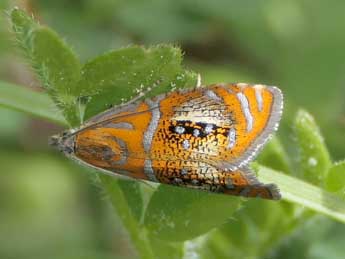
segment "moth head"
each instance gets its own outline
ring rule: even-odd
[[[49,144],[57,149],[67,155],[74,153],[74,136],[72,131],[68,130],[63,132],[62,133],[51,136],[49,140]]]

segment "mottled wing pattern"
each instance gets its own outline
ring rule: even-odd
[[[83,127],[71,135],[73,139],[75,157],[97,168],[135,178],[229,194],[250,197],[260,197],[270,199],[279,199],[279,193],[275,185],[267,185],[260,183],[246,166],[254,157],[277,127],[281,115],[282,105],[282,94],[277,88],[260,85],[232,84],[218,84],[207,87],[190,90],[177,91],[140,102],[132,103],[122,107],[117,107],[104,112],[87,121]]]
[[[172,93],[160,102],[160,119],[151,146],[151,156],[157,159],[169,160],[173,159],[202,161],[226,170],[235,170],[242,167],[250,162],[267,141],[272,133],[276,130],[281,116],[282,108],[282,95],[278,88],[259,85],[229,84],[227,85],[213,85],[203,89],[190,92],[188,94],[177,92]]]
[[[128,105],[122,108],[117,108],[111,109],[94,117],[87,121],[85,126],[81,128],[78,132],[74,134],[75,142],[75,153],[76,157],[93,166],[98,167],[111,172],[118,173],[131,177],[148,180],[156,180],[149,178],[145,172],[145,167],[147,163],[147,151],[143,143],[143,139],[147,138],[146,133],[151,124],[153,111],[146,102],[142,102]]]
[[[225,171],[202,162],[196,161],[158,161],[156,160],[152,162],[153,173],[154,172],[159,182],[178,186],[191,188],[213,192],[249,197],[257,197],[276,200],[281,198],[278,188],[273,184],[266,184],[260,183],[250,169],[246,167],[232,171]]]

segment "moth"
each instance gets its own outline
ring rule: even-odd
[[[207,191],[247,197],[258,197],[268,199],[278,200],[281,196],[276,184],[265,184],[260,182],[250,168],[249,164],[256,156],[270,138],[273,132],[277,130],[283,109],[283,94],[277,87],[262,85],[253,85],[241,83],[225,84],[220,83],[207,86],[173,91],[140,101],[136,100],[107,110],[86,121],[80,128],[69,130],[52,137],[52,143],[67,156],[73,159],[111,175],[120,175],[132,178]]]

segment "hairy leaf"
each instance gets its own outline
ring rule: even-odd
[[[335,164],[330,168],[326,181],[326,187],[328,191],[333,192],[338,192],[345,189],[345,161],[343,161]]]
[[[153,96],[170,90],[174,88],[179,88],[195,86],[196,82],[196,74],[184,70],[181,66],[182,58],[182,54],[180,49],[166,45],[161,45],[147,49],[135,46],[113,51],[98,57],[85,64],[82,70],[82,78],[78,84],[78,89],[82,96],[88,100],[88,104],[85,113],[85,119],[87,119],[113,106],[129,100],[141,94],[151,91],[147,96]]]
[[[331,160],[327,149],[318,127],[315,122],[313,117],[310,114],[303,110],[300,110],[297,114],[294,124],[294,128],[297,141],[299,154],[298,155],[301,173],[303,177],[312,183],[317,184],[321,184],[323,181],[331,165]]]
[[[59,37],[55,32],[48,28],[40,25],[30,16],[24,12],[18,9],[14,9],[11,14],[14,31],[18,42],[24,51],[37,75],[40,79],[44,88],[45,88],[56,104],[63,112],[68,122],[73,125],[77,125],[80,121],[80,114],[78,110],[78,94],[73,90],[80,77],[80,63],[71,49]]]
[[[207,193],[199,191],[186,189],[165,185],[161,185],[153,195],[146,211],[145,220],[145,225],[153,238],[175,241],[182,241],[194,238],[224,223],[239,207],[242,201],[240,198],[226,195]]]

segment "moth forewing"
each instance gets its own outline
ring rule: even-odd
[[[68,156],[77,161],[111,175],[116,173],[123,176],[185,187],[248,197],[258,197],[270,199],[280,199],[280,194],[275,185],[266,185],[259,182],[247,166],[254,158],[277,128],[281,117],[283,105],[283,98],[279,88],[260,85],[241,84],[218,84],[191,89],[179,90],[140,101],[130,102],[117,108],[110,109],[90,119],[80,128],[53,140],[54,144]]]

